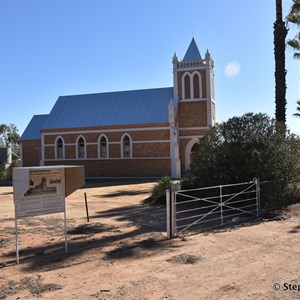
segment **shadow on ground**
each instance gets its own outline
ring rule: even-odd
[[[0,180],[0,187],[3,186],[12,186],[12,180]]]
[[[90,216],[91,222],[77,226],[72,226],[68,231],[68,245],[69,253],[64,254],[64,241],[50,242],[41,246],[24,249],[20,248],[20,261],[25,263],[23,269],[28,272],[44,270],[43,271],[62,268],[79,263],[85,262],[90,255],[85,257],[81,256],[87,251],[96,250],[89,253],[90,254],[104,260],[134,259],[139,258],[148,257],[171,247],[175,242],[166,239],[165,208],[161,206],[152,206],[143,204],[115,208],[105,211],[99,211]],[[4,255],[8,259],[12,259],[8,265],[14,263],[15,253],[14,251]],[[117,221],[114,225],[105,224],[105,218],[112,218]],[[49,236],[48,240],[51,241],[52,231],[49,226]],[[41,224],[46,231],[48,226]],[[70,220],[69,224],[72,224],[72,220]]]
[[[292,230],[291,230],[287,233],[300,233],[300,225],[295,226]]]
[[[93,196],[95,197],[104,198],[111,198],[125,196],[132,196],[145,194],[149,194],[149,190],[148,189],[146,190],[134,191],[124,190],[120,190],[116,192],[112,193],[97,195]]]
[[[135,178],[113,178],[115,179],[107,178],[87,178],[85,181],[84,189],[85,188],[105,187],[112,186],[133,185],[145,183],[149,183],[154,182],[158,180],[158,178],[139,178],[141,179]]]

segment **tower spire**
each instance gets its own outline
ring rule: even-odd
[[[202,60],[202,58],[200,54],[199,50],[194,38],[192,38],[192,40],[185,55],[183,59],[183,61],[187,61]]]

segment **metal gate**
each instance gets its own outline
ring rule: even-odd
[[[254,181],[235,184],[222,185],[196,189],[184,190],[180,190],[180,183],[176,182],[171,185],[171,190],[167,192],[167,225],[168,239],[188,232],[204,230],[212,227],[234,223],[241,222],[250,218],[258,217],[260,209],[260,194],[259,179],[252,180]]]

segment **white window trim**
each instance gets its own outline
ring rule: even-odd
[[[86,140],[84,137],[85,136],[79,135],[76,140],[76,159],[79,160],[86,159],[87,157]],[[80,138],[83,138],[84,142],[84,157],[82,158],[79,157],[79,151],[78,142]]]
[[[55,159],[58,160],[64,160],[65,158],[65,142],[62,136],[60,136],[60,135],[56,137],[54,145],[55,147]],[[63,144],[63,156],[62,158],[58,158],[57,154],[58,152],[57,145],[58,139],[61,139]]]
[[[199,138],[192,138],[188,143],[185,149],[185,171],[191,170],[190,169],[191,160],[190,157],[192,148],[195,144],[199,142]]]
[[[202,99],[203,95],[202,86],[202,77],[200,72],[199,71],[195,71],[191,73],[187,72],[185,72],[182,77],[182,100],[189,101],[197,99],[198,100]],[[194,75],[197,74],[199,78],[199,98],[195,98],[194,95]],[[189,76],[190,80],[190,98],[186,98],[185,91],[185,77],[188,76]]]
[[[192,86],[191,87],[192,83],[192,78],[190,73],[189,72],[185,72],[182,77],[182,99],[192,99],[192,92],[191,94],[192,90],[191,88]],[[188,76],[189,76],[190,80],[190,96],[191,96],[190,98],[186,98],[185,91],[185,77]]]
[[[203,95],[202,88],[202,77],[200,72],[196,71],[195,70],[192,74],[191,89],[191,95],[192,99],[202,99]],[[195,98],[194,95],[194,78],[195,74],[197,74],[199,78],[199,98]]]
[[[101,134],[98,139],[98,159],[108,159],[109,157],[109,142],[108,138],[105,134]],[[101,139],[104,137],[106,140],[106,149],[107,157],[101,157]]]
[[[132,140],[131,136],[127,133],[125,133],[121,138],[121,159],[131,159],[133,157],[132,154]],[[127,135],[128,136],[130,141],[130,157],[124,157],[123,152],[124,148],[123,150],[124,146],[123,148],[124,143],[124,139]]]

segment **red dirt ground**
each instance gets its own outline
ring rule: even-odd
[[[20,265],[16,264],[15,257],[14,213],[12,187],[0,187],[0,299],[81,299],[232,299],[300,299],[300,271],[300,204],[290,206],[277,221],[261,220],[238,227],[212,231],[205,233],[167,240],[166,235],[164,207],[152,206],[143,202],[148,196],[153,183],[141,183],[137,184],[119,184],[111,186],[91,186],[78,190],[67,198],[68,237],[69,254],[64,254],[63,214],[55,214],[18,220],[20,231]],[[87,193],[89,206],[90,222],[86,221],[83,192]]]

